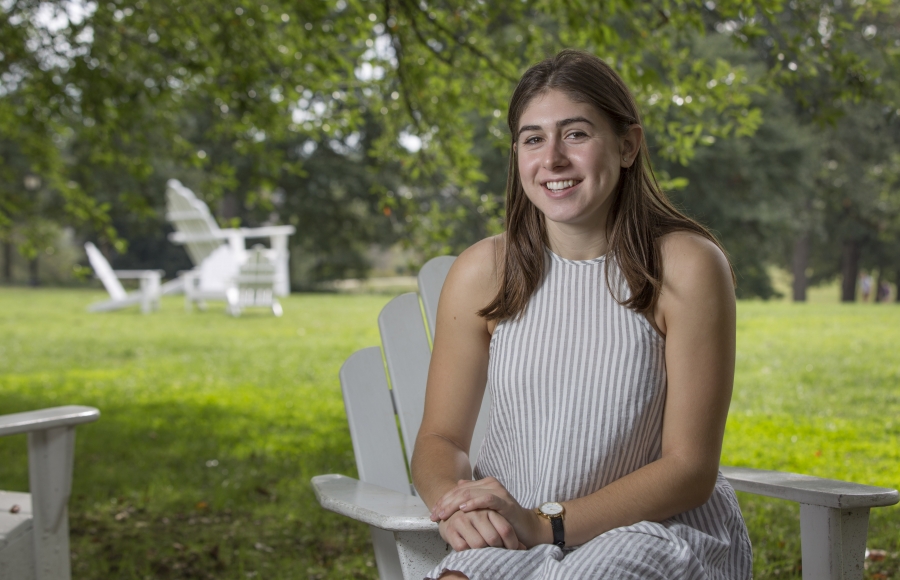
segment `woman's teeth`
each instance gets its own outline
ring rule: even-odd
[[[566,180],[562,181],[547,182],[545,185],[548,189],[556,191],[568,188],[574,186],[576,182],[575,180]]]

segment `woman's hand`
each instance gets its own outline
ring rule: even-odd
[[[499,514],[507,525],[511,525],[517,541],[524,549],[544,542],[542,519],[536,513],[521,506],[496,478],[490,477],[474,481],[460,480],[454,488],[442,496],[434,506],[431,517],[432,521],[447,521],[458,513],[473,514],[484,512]]]
[[[440,522],[439,531],[443,539],[456,551],[479,548],[490,547],[513,549],[525,549],[524,545],[519,541],[512,526],[502,515],[491,510],[477,510],[469,512],[456,511],[446,519]]]

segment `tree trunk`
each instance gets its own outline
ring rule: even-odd
[[[808,283],[806,273],[808,266],[810,250],[810,237],[808,232],[805,232],[795,240],[793,248],[792,264],[793,280],[793,302],[805,302],[807,298],[807,289]]]
[[[236,193],[225,193],[220,202],[220,215],[226,220],[231,220],[232,218],[239,217],[240,204]]]
[[[847,240],[843,241],[841,268],[842,277],[841,292],[841,302],[854,302],[856,297],[856,287],[859,274],[859,266],[861,251],[860,242],[856,240]]]
[[[37,255],[35,257],[29,260],[29,285],[33,287],[37,287],[40,283],[39,278],[39,271],[38,266],[39,264]]]
[[[895,285],[895,302],[900,304],[900,264],[895,269],[894,281]]]
[[[4,258],[3,275],[4,284],[12,284],[12,269],[13,245],[11,241],[7,240],[3,242],[3,254]]]

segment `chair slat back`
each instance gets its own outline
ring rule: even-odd
[[[382,358],[382,350],[378,347],[370,347],[356,352],[347,359],[340,371],[341,385],[359,477],[361,481],[374,484],[406,494],[411,494],[413,490],[410,481],[398,431],[392,392],[389,388]],[[380,580],[398,580],[403,578],[399,555],[392,532],[370,527],[372,542]]]
[[[357,351],[349,357],[340,370],[341,386],[360,480],[404,493],[410,493],[410,487],[395,418],[391,395],[385,375],[381,349],[376,346]]]
[[[425,264],[420,271],[418,277],[418,284],[432,339],[436,322],[437,308],[442,287],[449,271],[456,258],[452,256],[444,256],[434,258]],[[471,464],[474,468],[487,428],[491,403],[490,391],[486,388],[478,418],[473,433],[469,454]]]
[[[123,300],[127,297],[127,293],[108,262],[104,256],[94,244],[90,242],[85,242],[85,250],[89,261],[96,274],[113,300]]]
[[[225,242],[214,237],[220,230],[207,205],[190,190],[175,179],[170,179],[167,183],[167,219],[176,231],[186,234],[188,238],[185,244],[186,249],[195,266],[201,264],[203,260]]]
[[[438,305],[441,289],[451,266],[455,261],[455,256],[441,256],[429,260],[421,269],[417,278],[419,291],[425,312],[429,333],[433,341]]]
[[[395,298],[386,305],[381,312],[378,319],[384,353],[408,462],[411,460],[415,439],[421,423],[424,406],[425,387],[430,359],[430,350],[418,297],[415,293],[407,293]]]

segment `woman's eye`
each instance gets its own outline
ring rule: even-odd
[[[582,131],[573,131],[567,135],[570,138],[581,138],[586,136],[586,133]]]
[[[530,136],[532,137],[528,137],[524,140],[524,144],[534,144],[538,142],[539,142],[540,138],[536,136]]]

